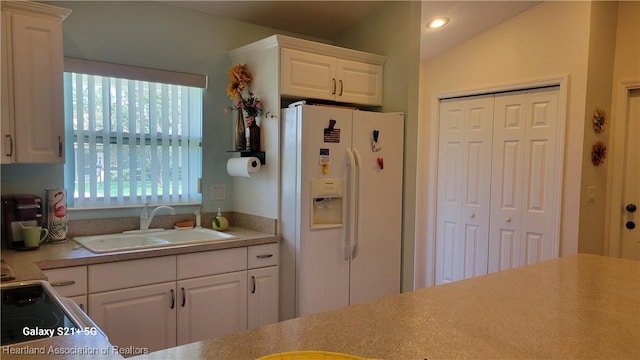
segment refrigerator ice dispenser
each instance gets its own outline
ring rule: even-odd
[[[310,228],[313,230],[334,228],[343,226],[343,184],[341,179],[311,179],[311,192],[310,190],[312,205],[310,208],[311,216]]]

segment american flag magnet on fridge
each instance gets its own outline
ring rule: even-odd
[[[331,119],[328,127],[324,129],[324,142],[327,143],[340,143],[340,129],[335,128],[336,122],[338,121]]]

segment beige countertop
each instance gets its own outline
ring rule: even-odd
[[[100,254],[95,254],[91,252],[72,240],[62,243],[43,244],[37,250],[19,251],[8,249],[2,249],[1,256],[12,269],[16,277],[13,281],[36,280],[46,280],[46,276],[40,270],[121,261],[197,252],[278,242],[280,237],[251,230],[231,227],[226,233],[237,236],[237,239],[197,244],[189,244],[147,249]]]
[[[274,353],[307,350],[340,352],[370,358],[398,360],[469,358],[480,359],[518,359],[533,358],[556,359],[640,359],[640,262],[592,255],[579,255],[548,261],[449,284],[407,293],[365,304],[355,305],[334,311],[286,321],[257,329],[155,352],[138,359],[253,359]]]

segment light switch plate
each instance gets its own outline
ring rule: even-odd
[[[594,186],[591,186],[587,187],[587,197],[589,202],[594,202],[596,197],[596,187]]]

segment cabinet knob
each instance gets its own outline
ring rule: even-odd
[[[505,220],[507,223],[510,223],[512,219],[510,217],[506,217]]]
[[[473,212],[470,216],[471,218],[475,218],[476,214],[474,213]]]
[[[332,93],[330,94],[335,95],[336,93],[336,81],[335,79],[336,78],[332,79]]]
[[[637,209],[636,205],[632,203],[629,204],[625,207],[626,211],[631,212],[629,213],[634,213]]]

